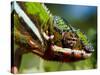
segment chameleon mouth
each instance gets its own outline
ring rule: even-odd
[[[76,58],[88,58],[93,54],[89,52],[87,52],[84,50],[74,50],[73,48],[73,50],[69,48],[63,48],[63,49],[60,47],[54,46],[53,49],[55,52],[66,54],[68,56],[74,56]]]

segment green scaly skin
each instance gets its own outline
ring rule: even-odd
[[[40,30],[40,33],[42,28],[45,33],[46,30],[50,31],[50,34],[55,34],[56,32],[57,37],[56,35],[54,39],[56,40],[53,40],[55,45],[57,45],[62,42],[60,41],[57,43],[54,42],[58,41],[60,38],[60,40],[62,39],[61,35],[63,34],[60,34],[64,31],[71,31],[73,32],[72,28],[68,25],[69,24],[65,22],[61,17],[57,17],[56,20],[54,17],[56,16],[53,16],[49,13],[48,12],[46,8],[41,4],[43,3],[39,3],[25,2],[18,2],[18,3],[22,9],[27,15],[35,24]],[[29,48],[30,50],[30,46],[26,44],[28,44],[28,43],[27,39],[28,41],[31,37],[32,38],[30,34],[21,26],[22,22],[20,22],[21,18],[14,12],[14,32],[15,42],[18,42],[19,45],[22,44],[26,45],[28,49]],[[84,45],[88,45],[89,43],[87,39],[86,39],[84,34],[81,33],[83,32],[81,32],[77,30],[76,29],[76,33],[74,30],[74,33],[79,37],[77,38],[81,39],[84,44]],[[56,28],[61,31],[61,33],[54,30],[54,28]],[[35,41],[36,40],[38,41],[36,37],[34,36],[33,40]],[[36,44],[41,46],[39,42]]]

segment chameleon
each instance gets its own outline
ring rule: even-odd
[[[73,62],[81,60],[83,60],[90,57],[94,49],[93,48],[91,44],[88,40],[85,34],[83,34],[80,30],[76,29],[73,27],[65,20],[61,17],[59,16],[51,15],[53,14],[49,12],[51,11],[43,4],[45,3],[27,2],[20,2],[16,1],[18,2],[12,2],[12,9],[13,9],[11,13],[11,18],[12,22],[11,26],[12,26],[11,30],[12,42],[12,51],[11,55],[12,57],[11,70],[14,74],[13,68],[16,67],[17,67],[18,70],[20,67],[21,59],[23,54],[31,52],[41,57],[46,60],[52,61],[65,62]],[[50,39],[47,40],[45,37],[46,36],[49,37],[52,35],[54,35],[54,38]],[[45,36],[42,34],[45,33]]]

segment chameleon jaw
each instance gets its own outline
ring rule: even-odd
[[[62,53],[66,55],[67,56],[74,56],[76,58],[84,58],[82,59],[88,58],[93,54],[91,53],[87,53],[86,51],[82,50],[73,50],[69,48],[62,48],[55,45],[56,46],[52,46],[53,50],[56,52]]]

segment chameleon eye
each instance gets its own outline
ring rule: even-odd
[[[71,40],[76,41],[77,41],[77,38],[74,38]]]

